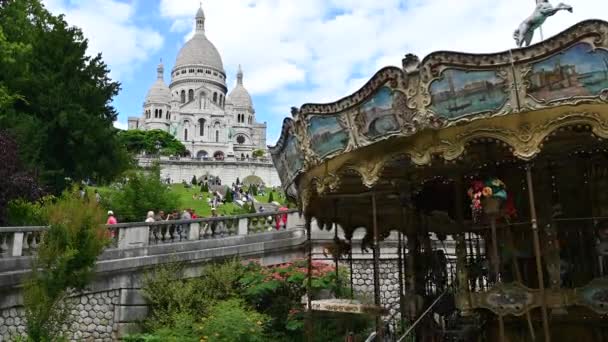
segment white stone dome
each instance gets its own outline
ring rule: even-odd
[[[237,84],[235,88],[228,94],[227,99],[229,101],[236,107],[242,107],[253,108],[253,102],[250,94],[243,85],[243,73],[239,64],[239,70],[237,74]]]
[[[220,55],[217,49],[212,42],[208,40],[205,34],[204,24],[205,18],[202,8],[199,8],[195,17],[196,28],[194,36],[180,49],[176,59],[175,68],[187,65],[199,65],[213,68],[223,72],[223,63]]]
[[[171,100],[171,92],[169,88],[165,83],[163,79],[163,73],[164,69],[162,63],[157,67],[157,79],[151,87],[148,92],[145,99],[145,103],[157,103],[168,104]]]

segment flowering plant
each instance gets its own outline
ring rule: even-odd
[[[507,196],[506,185],[499,178],[490,178],[484,182],[479,180],[473,181],[468,191],[468,194],[471,200],[471,206],[474,218],[479,217],[483,210],[482,200],[488,198],[494,198],[502,200],[507,200]]]

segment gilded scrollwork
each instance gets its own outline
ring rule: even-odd
[[[478,303],[475,303],[477,308],[484,308],[489,310],[500,316],[511,315],[519,316],[523,315],[530,310],[536,307],[540,306],[540,299],[538,295],[538,290],[532,290],[519,283],[513,283],[505,284],[501,283],[481,295]]]
[[[590,283],[584,287],[575,289],[576,297],[576,303],[587,307],[599,314],[605,315],[608,314],[608,277],[595,279]]]

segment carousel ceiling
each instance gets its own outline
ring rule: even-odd
[[[292,109],[292,117],[284,120],[282,134],[276,146],[271,147],[271,153],[283,184],[289,194],[302,200],[303,193],[313,191],[316,197],[350,191],[362,193],[371,188],[389,191],[414,176],[408,170],[430,165],[437,159],[457,164],[464,155],[481,160],[489,154],[500,160],[532,160],[542,151],[544,142],[563,127],[586,127],[598,138],[608,138],[608,21],[589,20],[578,24],[556,36],[530,47],[491,54],[468,54],[456,52],[435,52],[420,61],[416,56],[408,55],[403,59],[403,68],[389,67],[380,70],[357,92],[336,102],[328,104],[308,104]],[[499,142],[496,146],[483,147],[485,141]]]

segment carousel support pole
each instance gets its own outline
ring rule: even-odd
[[[498,251],[497,231],[496,224],[496,219],[495,215],[491,215],[490,220],[491,231],[492,239],[492,249],[493,277],[496,283],[500,283],[500,263]],[[502,315],[498,315],[499,329],[499,342],[505,342],[505,334],[504,319]]]
[[[512,258],[512,262],[517,281],[522,284],[523,284],[522,276],[517,259],[514,255]],[[530,334],[532,341],[536,341],[536,337],[531,317],[530,311],[526,311],[526,318]],[[507,230],[509,249],[515,252],[515,247],[514,240],[511,227],[508,227]]]
[[[340,289],[339,268],[339,256],[340,256],[337,252],[335,256],[334,254],[335,269],[336,283],[336,297],[340,297]],[[338,241],[338,224],[334,222],[334,241]]]
[[[306,322],[307,340],[310,342],[314,341],[313,332],[313,323],[312,300],[312,252],[311,229],[311,218],[307,216],[305,220],[307,239],[307,247],[308,251],[307,260],[307,282],[306,286],[307,300],[307,316]]]
[[[402,242],[402,233],[400,230],[398,233],[398,267],[399,289],[399,295],[400,315],[400,319],[401,329],[403,329],[405,325],[405,303],[403,277],[403,262],[402,257],[403,259],[402,252],[403,252],[402,247],[403,243]]]
[[[374,244],[373,266],[374,272],[374,301],[376,306],[381,306],[380,297],[380,286],[379,263],[380,247],[379,240],[379,230],[377,216],[377,208],[376,195],[372,193],[372,208],[373,222]],[[376,318],[376,330],[379,341],[383,339],[383,328],[382,319],[379,314]]]
[[[541,252],[539,235],[537,217],[533,187],[532,172],[530,165],[526,165],[526,175],[529,198],[531,222],[533,234],[533,240],[539,286],[539,290],[542,302],[541,310],[542,314],[542,320],[545,339],[545,342],[550,342],[551,340],[548,318],[546,298],[545,295],[544,279],[542,267]]]

